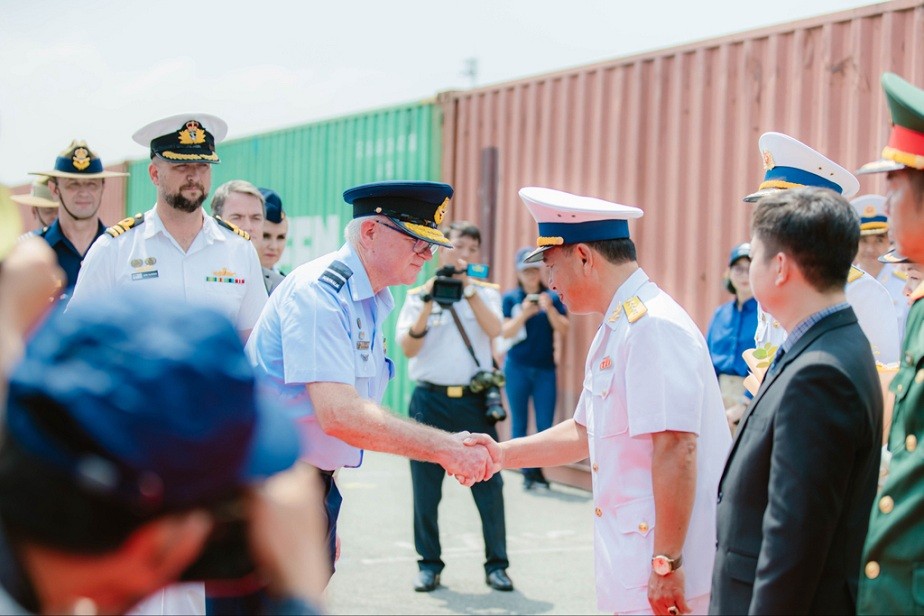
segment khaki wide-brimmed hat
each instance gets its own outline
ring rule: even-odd
[[[56,208],[60,206],[59,202],[54,196],[48,186],[49,176],[40,176],[31,184],[30,194],[12,195],[10,197],[15,203],[29,207]]]
[[[129,173],[106,171],[100,159],[89,148],[86,142],[82,140],[73,140],[69,146],[57,157],[54,168],[50,171],[30,172],[30,175],[34,175],[65,178],[86,179],[121,177],[127,177]]]

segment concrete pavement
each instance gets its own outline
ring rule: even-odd
[[[503,471],[510,576],[515,584],[514,592],[497,592],[484,583],[484,547],[478,514],[469,490],[448,477],[444,480],[440,517],[441,540],[445,565],[441,587],[432,593],[416,593],[412,587],[418,559],[413,543],[412,504],[409,463],[406,459],[367,451],[362,468],[341,470],[338,480],[344,499],[339,525],[343,553],[328,588],[326,608],[331,614],[597,614],[593,575],[593,505],[590,493],[554,483],[551,491],[523,491],[520,473]]]

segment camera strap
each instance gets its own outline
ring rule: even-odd
[[[462,323],[453,305],[449,305],[448,309],[459,332],[471,356],[475,362],[477,367],[481,368],[480,362],[478,360],[472,344]],[[493,368],[498,369],[496,362],[492,357]]]

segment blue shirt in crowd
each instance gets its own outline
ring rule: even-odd
[[[743,351],[754,348],[754,336],[757,326],[758,307],[756,299],[750,298],[739,309],[737,300],[733,300],[718,307],[714,314],[707,333],[707,343],[716,374],[729,374],[747,377],[748,368],[742,356]]]
[[[65,292],[69,295],[73,291],[84,258],[65,235],[61,229],[59,220],[55,220],[52,224],[37,233],[38,237],[43,237],[56,254],[59,266],[65,271],[67,279]],[[94,240],[106,232],[106,227],[98,220],[98,228]]]
[[[507,354],[507,359],[515,361],[519,364],[537,368],[555,368],[554,360],[553,329],[546,314],[541,311],[525,322],[526,339],[511,347]],[[504,318],[512,318],[515,307],[521,304],[526,296],[525,291],[519,287],[506,292],[502,298],[502,309]],[[567,310],[556,293],[547,289],[545,292],[551,296],[555,308],[562,315],[566,314]]]

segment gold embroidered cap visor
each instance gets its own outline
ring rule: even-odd
[[[886,200],[884,196],[870,194],[854,198],[850,203],[860,218],[860,224],[861,236],[881,235],[887,233],[889,228],[888,218],[885,212],[885,204]]]
[[[543,252],[555,246],[613,239],[630,238],[628,220],[640,218],[644,213],[641,209],[596,198],[576,195],[553,189],[538,187],[523,187],[518,194],[538,224],[537,248],[523,259],[526,264],[541,261]]]
[[[194,113],[175,115],[152,122],[135,132],[132,137],[135,142],[150,149],[150,158],[158,157],[170,163],[202,163],[215,164],[221,162],[214,147],[227,136],[227,124],[219,118],[209,114]]]
[[[21,195],[11,195],[10,198],[16,203],[23,206],[30,207],[55,208],[59,207],[59,202],[53,195],[47,185],[48,180],[48,176],[40,176],[32,183],[29,194]]]
[[[345,201],[353,207],[353,218],[380,215],[388,217],[397,228],[410,237],[448,248],[453,248],[451,241],[438,228],[444,221],[453,191],[449,184],[425,181],[398,181],[378,182],[360,185],[346,190],[343,196]]]
[[[108,171],[104,169],[101,161],[83,140],[74,140],[57,158],[53,169],[48,171],[34,172],[29,172],[29,175],[33,175],[60,178],[87,179],[102,179],[116,177],[127,177],[129,173]]]

